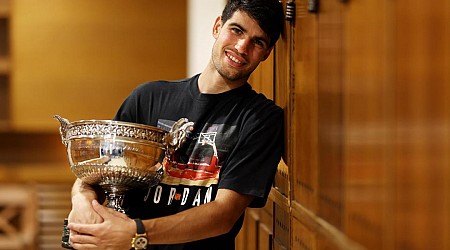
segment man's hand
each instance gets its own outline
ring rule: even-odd
[[[68,219],[69,223],[74,222],[79,223],[90,224],[99,223],[103,222],[103,218],[95,211],[92,205],[92,199],[90,199],[81,194],[78,194],[72,197],[72,209],[69,214]]]
[[[98,199],[98,195],[92,186],[85,184],[81,179],[77,179],[74,184],[72,190],[72,209],[68,216],[68,223],[79,223],[88,224],[99,223],[103,222],[103,218],[96,212],[92,206],[92,201]],[[79,234],[76,231],[70,230],[70,235]]]
[[[95,224],[73,223],[69,223],[68,227],[73,231],[78,232],[78,234],[71,234],[70,239],[71,245],[76,249],[106,249],[111,250],[116,249],[121,250],[126,249],[130,249],[131,245],[131,241],[135,234],[136,230],[135,222],[124,214],[103,206],[95,200],[92,203],[92,207],[96,214],[100,216],[102,222]]]

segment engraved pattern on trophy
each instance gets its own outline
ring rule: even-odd
[[[100,186],[106,194],[106,206],[122,213],[126,213],[126,209],[122,207],[126,191],[137,188],[149,188],[159,183],[164,172],[161,162],[165,156],[169,156],[182,146],[193,129],[194,123],[183,117],[173,124],[169,132],[156,127],[133,123],[108,120],[84,120],[72,122],[58,115],[52,116],[60,122],[60,133],[62,141],[67,150],[67,155],[71,169],[75,176],[87,184]],[[64,223],[62,242],[63,248],[71,248],[68,237],[67,219]]]
[[[160,180],[163,174],[163,169],[161,163],[165,154],[171,154],[181,147],[193,126],[193,122],[189,122],[186,118],[182,118],[174,124],[169,132],[152,126],[132,123],[108,120],[86,120],[71,122],[58,115],[53,116],[60,122],[60,132],[62,141],[66,148],[71,170],[79,178],[90,185],[98,185],[105,191],[107,199],[107,206],[121,212],[125,213],[122,203],[127,190],[134,188],[146,188],[156,185]]]

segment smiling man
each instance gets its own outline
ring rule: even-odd
[[[74,184],[72,194],[72,210],[69,215],[70,241],[74,249],[182,249],[234,249],[236,236],[241,228],[246,207],[262,207],[266,202],[283,148],[283,114],[281,109],[263,95],[255,92],[247,81],[257,66],[269,56],[281,32],[284,20],[283,9],[278,0],[230,0],[220,16],[215,21],[212,33],[215,40],[210,61],[202,73],[184,80],[147,82],[137,87],[124,102],[116,114],[115,120],[145,124],[169,129],[175,121],[185,117],[194,123],[192,135],[184,146],[163,160],[164,176],[159,184],[147,190],[133,190],[127,194],[124,207],[128,207],[127,216],[99,204],[96,189],[78,180]]]

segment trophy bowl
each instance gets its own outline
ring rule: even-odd
[[[75,176],[87,184],[100,186],[105,192],[107,201],[107,206],[124,213],[126,212],[122,207],[124,196],[128,190],[136,188],[147,188],[158,184],[163,174],[162,160],[166,151],[165,137],[168,132],[152,126],[108,120],[84,120],[72,122],[55,114],[54,118],[61,123],[60,132],[62,141],[66,148],[70,167]]]
[[[164,157],[172,155],[189,137],[193,129],[193,122],[189,122],[186,118],[182,118],[175,122],[169,132],[152,126],[133,123],[108,120],[83,120],[72,122],[58,115],[52,116],[60,122],[60,133],[62,141],[66,148],[70,167],[75,176],[90,185],[98,185],[106,194],[106,206],[123,213],[127,212],[122,206],[126,192],[131,189],[140,188],[149,188],[159,183],[163,175],[162,161]],[[70,232],[67,226],[68,220],[65,218],[61,244],[63,248],[73,249],[70,244],[69,239]]]

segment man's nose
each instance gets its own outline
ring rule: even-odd
[[[242,38],[238,40],[235,46],[236,49],[239,53],[247,55],[248,51],[250,45],[250,41],[251,40]]]

